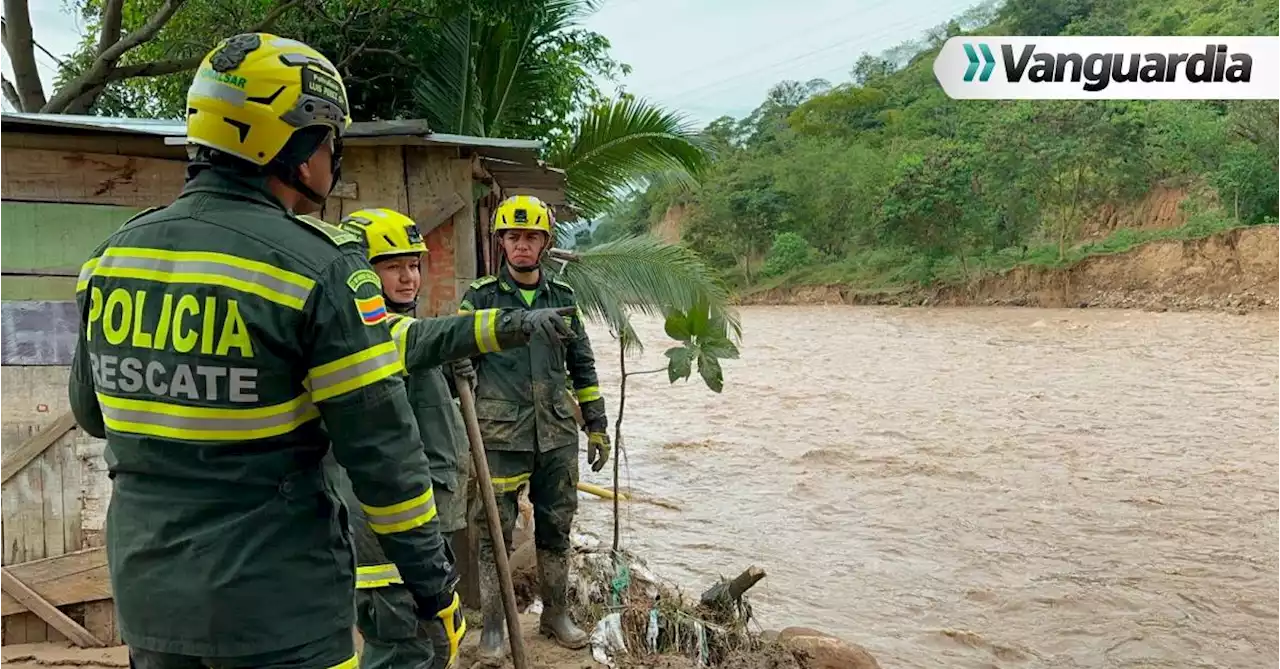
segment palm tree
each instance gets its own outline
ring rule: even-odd
[[[414,94],[422,115],[439,131],[482,136],[498,136],[530,110],[539,78],[547,75],[530,56],[558,32],[569,28],[596,8],[595,0],[545,0],[522,4],[500,23],[485,23],[467,11],[441,25],[436,57],[419,78]],[[589,106],[578,120],[571,136],[553,145],[546,162],[566,172],[568,202],[581,216],[594,217],[606,212],[620,193],[658,178],[691,185],[709,161],[708,148],[684,117],[627,94]],[[642,347],[628,319],[629,312],[662,315],[673,309],[686,311],[700,303],[708,305],[711,313],[740,335],[740,324],[729,304],[728,290],[693,251],[645,236],[620,239],[575,253],[553,251],[565,263],[551,263],[548,268],[574,287],[584,316],[607,324],[629,352]]]

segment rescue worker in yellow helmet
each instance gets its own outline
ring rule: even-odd
[[[353,638],[355,566],[346,508],[322,472],[322,460],[331,450],[349,475],[361,510],[413,599],[416,617],[429,622],[455,602],[453,560],[437,528],[429,468],[400,374],[404,365],[387,326],[384,299],[364,255],[362,238],[302,214],[317,211],[337,179],[343,135],[351,121],[341,75],[326,57],[303,43],[262,32],[224,39],[203,59],[188,93],[187,137],[194,148],[186,185],[175,203],[136,215],[100,245],[82,267],[76,290],[81,325],[68,392],[75,417],[86,433],[105,438],[112,491],[106,526],[108,562],[120,633],[136,669],[356,667]]]
[[[387,323],[405,358],[407,392],[431,468],[432,485],[440,530],[447,537],[466,528],[466,483],[470,469],[469,444],[462,418],[441,364],[450,361],[454,377],[473,382],[474,374],[468,357],[524,346],[537,331],[554,338],[572,336],[572,332],[562,319],[572,309],[506,310],[492,309],[455,316],[419,319],[412,317],[421,285],[423,256],[428,250],[413,219],[389,209],[364,209],[348,215],[340,225],[366,239],[368,259],[379,278],[390,313]],[[356,517],[352,522],[357,561],[356,622],[364,642],[360,665],[363,669],[418,669],[447,666],[453,662],[465,625],[456,604],[441,624],[418,625],[413,613],[413,600],[393,565],[388,563],[367,523]]]
[[[534,533],[543,609],[539,629],[567,648],[583,648],[589,639],[569,616],[567,594],[571,524],[577,507],[578,459],[578,425],[567,384],[570,380],[584,419],[588,440],[588,463],[598,472],[609,459],[609,444],[604,401],[599,390],[592,349],[577,309],[571,286],[543,274],[540,264],[553,242],[552,211],[537,198],[522,195],[505,199],[495,210],[493,229],[502,250],[503,263],[497,274],[474,281],[460,305],[460,312],[491,308],[538,309],[552,307],[575,307],[568,319],[574,336],[563,341],[545,337],[535,338],[526,348],[493,353],[475,360],[478,379],[476,409],[507,547],[515,524],[518,489],[528,484],[534,512]],[[482,665],[499,666],[505,655],[504,617],[491,542],[482,534],[480,574],[482,593],[483,629],[477,657]]]

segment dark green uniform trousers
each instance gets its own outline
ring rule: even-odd
[[[440,669],[447,663],[449,650],[447,640],[443,640],[443,648],[433,645],[440,641],[427,634],[416,615],[412,596],[402,585],[390,585],[382,587],[356,590],[357,624],[365,642],[358,662],[361,669]]]
[[[578,503],[576,486],[579,480],[578,447],[565,446],[543,452],[487,450],[486,455],[502,527],[504,541],[509,551],[515,548],[510,544],[518,512],[518,494],[521,487],[527,484],[534,513],[535,545],[537,549],[563,554],[571,548],[570,531]],[[481,559],[493,561],[493,547],[486,530],[480,534]],[[487,521],[483,505],[480,505],[477,521],[479,527],[484,528]]]
[[[130,648],[130,667],[136,669],[356,669],[357,661],[352,634],[349,629],[343,629],[338,632],[299,646],[283,650],[239,657],[209,658],[152,651],[134,647]]]

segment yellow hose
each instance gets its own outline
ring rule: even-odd
[[[577,489],[604,499],[612,500],[615,496],[611,490],[585,482],[578,482]],[[619,500],[628,500],[628,496],[624,493],[620,493]]]

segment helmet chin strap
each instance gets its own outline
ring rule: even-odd
[[[306,137],[298,135],[282,151],[282,155],[267,165],[268,171],[313,203],[322,207],[340,178],[341,172],[342,144],[340,137],[334,139],[330,165],[332,176],[329,191],[322,195],[302,181],[300,170],[301,165],[311,158],[329,136],[327,129],[323,135]],[[302,153],[306,156],[301,160],[280,160],[284,155]]]
[[[418,303],[418,299],[416,298],[408,302],[403,302],[395,301],[384,293],[384,299],[390,310],[396,313],[403,314],[410,314],[414,312]]]

